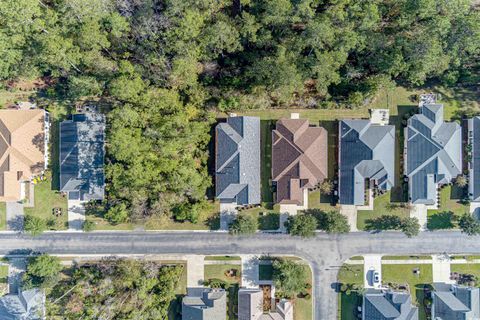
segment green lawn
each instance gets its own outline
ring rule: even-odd
[[[331,211],[338,211],[340,210],[339,206],[332,206],[331,203],[331,197],[332,196],[328,195],[321,194],[320,190],[317,190],[309,192],[308,201],[308,208],[311,209],[319,209],[326,212]]]
[[[261,122],[261,181],[261,201],[265,203],[272,204],[274,200],[271,185],[271,164],[272,142],[272,129],[275,125],[275,121],[262,119]]]
[[[450,268],[452,272],[456,272],[464,274],[471,274],[475,276],[476,278],[480,280],[480,264],[474,263],[469,263],[465,264],[451,264]],[[480,286],[480,283],[477,282],[477,286]]]
[[[52,190],[52,180],[50,174],[47,173],[47,179],[38,183],[34,186],[34,207],[30,208],[27,207],[24,209],[25,215],[30,215],[39,217],[46,220],[54,219],[55,225],[53,229],[58,230],[66,230],[68,227],[68,208],[66,196],[62,196],[58,191]],[[62,212],[62,216],[56,217],[52,214],[54,208],[61,208]]]
[[[382,256],[382,260],[414,260],[412,259],[423,260],[432,259],[432,257],[430,256],[417,256],[412,255],[408,256]]]
[[[390,207],[391,199],[391,192],[388,192],[383,195],[377,196],[374,200],[374,210],[358,210],[357,215],[357,228],[363,231],[366,227],[368,219],[372,219],[377,218],[383,215],[394,215],[402,217],[409,217],[409,209],[406,207],[401,207],[400,204],[393,204],[397,207]]]
[[[238,256],[207,256],[203,259],[206,261],[241,261],[241,258]]]
[[[424,299],[424,288],[431,285],[433,280],[432,275],[432,268],[431,264],[404,264],[392,265],[382,264],[382,283],[388,285],[389,283],[393,284],[404,285],[408,284],[412,298],[412,302],[419,306],[419,318],[422,320],[426,319]],[[416,275],[411,271],[417,267],[420,271],[420,275]]]
[[[259,230],[278,230],[280,222],[280,214],[278,209],[269,210],[262,207],[259,208],[255,208],[246,210],[241,210],[239,214],[245,215],[249,215],[258,220]]]
[[[431,230],[440,229],[447,229],[456,228],[458,218],[465,213],[469,213],[469,206],[461,202],[462,194],[463,190],[453,185],[444,186],[440,191],[440,204],[438,210],[428,210],[427,228]]]
[[[7,265],[0,265],[0,283],[7,283],[8,281],[8,276],[9,266]]]
[[[364,283],[363,279],[363,275],[364,271],[363,265],[353,265],[345,264],[340,268],[337,279],[339,283],[349,287],[351,289],[348,291],[344,291],[339,293],[338,298],[339,296],[339,312],[338,310],[339,319],[344,320],[351,320],[356,319],[357,308],[362,302],[362,298],[361,294],[359,290],[352,290],[352,286],[356,286],[358,288],[362,288]]]
[[[177,285],[175,289],[174,289],[176,297],[176,300],[171,301],[170,304],[168,318],[170,320],[181,320],[181,317],[179,312],[181,309],[181,301],[182,297],[186,294],[187,282],[187,272],[186,263],[177,263],[183,267],[183,270],[181,276]]]
[[[5,230],[6,228],[6,203],[4,202],[0,202],[0,230]]]
[[[241,265],[235,264],[228,264],[224,265],[204,265],[204,280],[215,279],[219,279],[231,284],[240,283],[241,275]],[[230,277],[225,274],[227,271],[232,269],[238,270],[235,277]]]
[[[310,297],[309,299],[296,297],[294,307],[294,320],[313,320],[313,315],[312,310],[313,312],[312,298]],[[307,283],[312,287],[312,274],[311,270],[309,266],[305,265],[304,267],[306,271],[307,275]],[[307,290],[310,295],[312,294],[312,289]]]

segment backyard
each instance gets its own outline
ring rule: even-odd
[[[338,312],[340,320],[352,320],[357,319],[357,313],[358,315],[357,307],[362,304],[362,297],[360,292],[364,283],[363,279],[364,269],[363,264],[357,265],[344,264],[339,270],[337,279],[340,286],[339,299],[339,308]]]
[[[385,194],[378,196],[374,199],[374,210],[358,210],[357,215],[357,228],[361,230],[365,230],[368,224],[368,220],[377,218],[383,215],[393,215],[405,218],[410,216],[410,211],[408,207],[402,203],[396,203],[391,201],[391,192],[386,192]]]
[[[469,213],[469,205],[463,202],[462,204],[463,190],[454,185],[446,185],[440,191],[440,202],[438,210],[428,210],[427,228],[431,230],[456,228],[459,217],[465,213]]]
[[[46,221],[53,221],[51,229],[60,230],[66,230],[68,226],[68,211],[67,198],[58,192],[59,191],[52,190],[52,181],[51,176],[47,171],[46,180],[38,182],[34,187],[34,207],[25,207],[24,209],[25,215],[32,215],[43,219]],[[59,208],[62,212],[58,216],[54,215],[54,209]]]
[[[426,319],[426,314],[425,310],[426,302],[424,299],[424,288],[430,287],[433,280],[432,275],[432,264],[382,264],[382,283],[385,285],[408,285],[412,298],[412,302],[419,307],[419,319],[424,320]],[[412,270],[417,269],[419,270],[419,274],[414,274]]]

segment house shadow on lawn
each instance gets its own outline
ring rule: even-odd
[[[453,212],[449,211],[444,211],[428,216],[427,228],[430,230],[451,229],[455,227],[457,219]]]

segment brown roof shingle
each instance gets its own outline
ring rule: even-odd
[[[45,145],[44,144],[44,123],[45,111],[38,109],[34,110],[0,110],[0,201],[16,201],[20,200],[20,185],[21,181],[28,180],[33,176],[41,172],[44,168],[45,163],[44,156]]]
[[[276,182],[277,187],[276,198],[276,203],[303,205],[303,190],[316,185],[321,182],[326,178],[328,170],[327,164],[328,134],[324,128],[320,127],[310,127],[307,119],[281,119],[277,121],[276,128],[272,133],[272,180]]]

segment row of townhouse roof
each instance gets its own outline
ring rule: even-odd
[[[0,202],[20,201],[25,198],[27,187],[35,177],[43,174],[49,164],[49,156],[50,118],[48,112],[42,109],[34,108],[28,109],[10,109],[0,110]],[[60,123],[59,134],[59,153],[60,191],[67,193],[69,200],[75,200],[86,201],[94,199],[104,199],[104,140],[105,118],[102,114],[94,112],[88,112],[84,114],[74,114],[68,119]]]
[[[458,122],[444,122],[443,105],[437,104],[433,95],[422,95],[419,105],[419,112],[408,119],[404,132],[404,174],[408,179],[409,201],[414,204],[436,205],[437,191],[439,186],[449,183],[462,172],[462,130]],[[340,204],[361,206],[365,204],[366,187],[387,191],[395,186],[396,151],[397,135],[394,125],[388,125],[388,110],[373,109],[370,119],[352,119],[340,120],[338,126],[338,195]],[[306,206],[304,194],[306,190],[320,184],[328,175],[328,133],[324,128],[310,125],[308,120],[298,118],[298,114],[292,114],[292,119],[279,119],[272,131],[271,174],[276,203]],[[261,159],[260,119],[256,117],[240,116],[231,116],[226,122],[218,124],[216,130],[216,197],[222,202],[234,203],[238,205],[259,204],[261,200],[261,161],[270,161],[266,158]],[[480,157],[480,117],[469,120],[470,147],[471,151],[470,172],[470,187],[473,200],[480,200],[480,163],[474,164]]]

